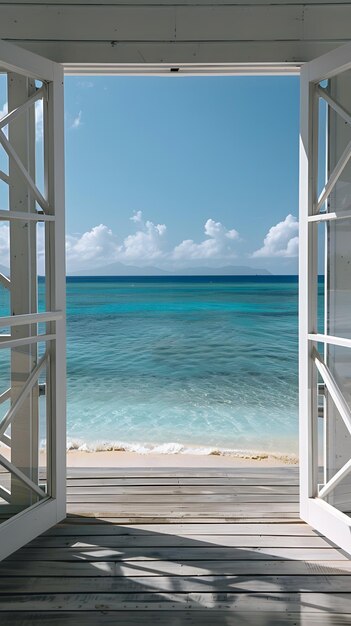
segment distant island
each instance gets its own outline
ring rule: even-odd
[[[92,269],[71,272],[67,272],[69,276],[168,276],[201,276],[246,275],[250,276],[261,275],[271,275],[271,272],[263,268],[257,268],[245,266],[204,267],[199,267],[185,268],[177,270],[166,270],[151,266],[142,267],[125,265],[119,262],[116,262],[105,266]]]
[[[71,272],[67,272],[68,276],[128,276],[222,276],[250,276],[271,275],[273,274],[264,268],[257,268],[245,266],[202,267],[185,268],[174,271],[166,270],[152,266],[138,267],[140,266],[131,266],[116,262],[105,266],[92,269]],[[10,271],[8,267],[0,264],[0,273],[8,277],[10,276]]]

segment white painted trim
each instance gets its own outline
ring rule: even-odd
[[[253,75],[280,76],[292,75],[298,76],[300,73],[301,63],[224,63],[217,64],[205,63],[166,63],[63,63],[64,74],[70,76],[82,76],[86,75],[93,76],[142,76],[146,75],[153,76],[166,76],[172,79],[183,76],[249,76]]]
[[[328,79],[351,68],[351,43],[347,43],[311,61],[304,66],[308,66],[308,71],[309,81],[312,83],[318,83],[323,80]]]
[[[317,251],[317,224],[309,224],[308,219],[313,213],[313,208],[316,198],[316,186],[314,182],[317,162],[314,156],[318,134],[316,130],[318,126],[318,103],[309,80],[309,69],[308,65],[302,69],[301,78],[300,151],[299,225],[299,384],[299,452],[300,474],[300,515],[305,520],[307,513],[306,504],[309,498],[314,497],[317,493],[317,481],[318,459],[314,444],[317,439],[317,424],[314,416],[318,414],[318,403],[316,370],[310,357],[310,346],[308,340],[308,333],[317,331],[317,318],[316,314],[317,300],[317,270],[318,266]]]
[[[314,362],[325,384],[332,399],[350,434],[351,434],[351,412],[348,405],[333,376],[326,364],[322,360],[316,349],[313,349],[312,352],[314,356]]]
[[[64,76],[62,67],[56,65],[54,80],[48,86],[48,98],[44,108],[44,148],[45,178],[45,193],[56,217],[56,223],[45,223],[45,239],[46,243],[45,256],[47,285],[46,294],[46,304],[48,310],[66,311],[65,199],[64,168]],[[47,379],[48,383],[46,397],[47,411],[52,416],[47,435],[47,440],[52,452],[52,457],[48,467],[48,479],[51,485],[53,497],[57,498],[61,518],[66,515],[66,319],[64,313],[56,322],[55,327],[51,322],[48,326],[48,332],[55,332],[57,339],[51,347]]]
[[[19,326],[36,323],[59,321],[63,319],[64,315],[62,311],[49,311],[51,312],[39,313],[35,313],[4,317],[0,317],[0,327],[8,327]]]
[[[317,222],[317,223],[330,221],[334,220],[351,219],[351,213],[347,212],[339,213],[341,212],[329,212],[327,213],[320,213],[308,217],[308,222]]]
[[[0,404],[1,404],[9,399],[10,399],[11,395],[11,388],[8,388],[7,390],[2,393],[1,392],[0,399]]]
[[[315,498],[310,498],[306,504],[306,517],[308,517],[309,524],[328,539],[351,555],[351,518],[320,498]]]
[[[23,403],[27,396],[30,391],[38,379],[41,371],[46,363],[48,358],[48,350],[45,353],[29,376],[22,389],[21,392],[13,403],[4,417],[0,424],[0,437],[4,434],[14,418],[16,413]]]
[[[9,184],[9,179],[10,181],[8,174],[7,174],[1,170],[0,171],[0,180],[1,180],[6,183]]]
[[[332,98],[325,88],[317,87],[317,92],[319,96],[325,100],[327,104],[331,106],[337,114],[338,113],[342,117],[347,124],[351,125],[351,116],[348,111]]]
[[[46,222],[50,221],[51,222],[55,222],[55,216],[42,213],[39,212],[35,213],[24,212],[16,211],[0,210],[0,221],[9,221],[16,220],[29,221]]]
[[[11,439],[8,435],[4,434],[0,437],[0,441],[1,441],[7,446],[10,448],[11,448]]]
[[[47,530],[61,519],[62,519],[60,509],[56,500],[52,498],[48,498],[33,505],[22,511],[13,517],[1,523],[0,560],[4,559],[16,550]]]
[[[45,498],[46,496],[45,492],[22,472],[22,471],[2,455],[0,453],[0,464],[12,474],[14,475],[21,481],[30,489],[40,497],[40,499]]]
[[[328,180],[318,199],[316,208],[313,212],[317,214],[334,188],[340,176],[347,164],[351,156],[351,140],[346,147],[334,169],[330,175]]]
[[[54,76],[54,69],[56,64],[52,61],[27,50],[24,50],[18,46],[0,39],[0,67],[6,71],[10,72],[14,72],[40,80],[52,81]]]
[[[34,336],[28,337],[22,337],[18,339],[0,340],[0,350],[3,349],[15,348],[16,347],[36,344],[42,342],[48,342],[56,340],[56,334],[39,334]]]
[[[10,279],[1,272],[0,273],[0,284],[4,287],[9,290],[11,289],[11,283]]]
[[[319,492],[318,497],[321,498],[325,498],[330,492],[334,490],[337,486],[343,479],[346,476],[350,473],[351,469],[351,458],[324,486]]]
[[[6,126],[28,110],[32,106],[39,100],[45,96],[46,91],[43,86],[30,97],[28,99],[24,104],[9,112],[5,116],[0,119],[0,129]]]
[[[111,46],[111,42],[107,41],[92,42],[86,41],[66,41],[64,45],[54,40],[31,41],[27,40],[21,41],[20,45],[24,48],[47,57],[69,69],[74,64],[77,68],[76,74],[82,75],[85,67],[91,67],[97,64],[112,66],[112,71],[115,66],[130,64],[141,65],[142,59],[145,59],[145,65],[162,64],[166,67],[197,63],[206,66],[215,64],[222,65],[241,65],[250,72],[250,65],[263,67],[266,75],[285,74],[285,68],[296,67],[298,71],[304,63],[348,41],[348,38],[341,41],[276,41],[214,41],[198,42],[194,41],[182,42],[119,42],[116,47]],[[78,71],[81,65],[82,72]]]
[[[314,342],[319,342],[342,347],[351,348],[351,339],[350,339],[317,333],[308,333],[308,340]]]
[[[0,487],[0,498],[1,498],[7,502],[10,503],[11,501],[11,494],[10,490],[9,490],[4,487]]]
[[[8,155],[16,164],[19,170],[29,186],[34,197],[43,210],[50,212],[50,208],[48,203],[39,190],[35,184],[32,178],[11,144],[2,130],[0,130],[0,142]]]

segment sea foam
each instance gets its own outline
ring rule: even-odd
[[[107,451],[136,453],[143,455],[154,454],[173,455],[178,454],[183,455],[206,456],[222,456],[254,460],[275,459],[285,463],[294,464],[298,464],[298,457],[294,454],[288,454],[281,452],[225,448],[205,446],[187,445],[175,442],[163,443],[163,444],[119,442],[101,442],[89,443],[76,440],[67,441],[67,451],[74,451],[91,453]]]

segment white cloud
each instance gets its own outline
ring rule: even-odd
[[[66,248],[67,268],[69,272],[84,269],[94,269],[116,261],[129,265],[135,265],[145,266],[156,263],[162,267],[175,268],[195,264],[203,260],[213,265],[232,260],[235,256],[235,246],[239,238],[237,231],[233,229],[226,229],[220,222],[216,222],[212,219],[207,220],[204,227],[206,238],[199,243],[189,240],[182,241],[179,245],[172,247],[167,245],[167,229],[165,224],[160,224],[144,219],[141,211],[136,211],[130,219],[134,226],[134,232],[121,239],[117,237],[107,225],[100,224],[81,234],[66,235]],[[7,224],[0,224],[0,264],[9,266],[9,229]],[[38,270],[41,275],[44,271],[44,259],[45,253],[44,230],[40,225],[38,231]]]
[[[135,223],[142,223],[143,219],[142,218],[142,211],[138,210],[139,211],[134,212],[133,216],[131,216],[130,220]]]
[[[8,224],[2,223],[0,226],[0,264],[5,266],[8,268],[10,263],[9,254],[9,228]]]
[[[166,226],[162,224],[155,224],[148,220],[144,222],[140,211],[131,218],[137,225],[137,230],[120,241],[110,228],[102,223],[81,234],[71,235],[66,235],[66,254],[68,270],[72,271],[87,268],[91,269],[117,261],[129,264],[136,262],[145,265],[150,264],[155,259],[167,259],[167,253],[165,243]],[[0,263],[9,266],[9,227],[5,224],[0,224]],[[38,233],[38,269],[40,273],[44,273],[44,253],[45,249],[44,238],[44,230],[39,228]]]
[[[43,102],[42,100],[38,100],[35,104],[35,112],[36,134],[36,141],[41,141],[43,138]]]
[[[86,267],[87,262],[99,265],[111,262],[115,259],[118,246],[116,238],[107,226],[101,224],[94,227],[82,235],[66,235],[66,250],[67,264],[76,267]]]
[[[43,138],[43,101],[39,100],[35,102],[35,114],[36,136],[36,141],[40,142]],[[8,112],[8,104],[6,101],[0,109],[0,119],[5,116]],[[5,132],[7,137],[7,127],[5,127]]]
[[[2,119],[8,112],[8,104],[9,103],[5,102],[0,110],[0,119]],[[2,129],[6,137],[8,137],[8,126],[6,126],[2,128]]]
[[[43,137],[43,100],[41,99],[35,102],[35,113],[36,135],[36,141],[42,141]],[[77,115],[73,120],[70,127],[73,129],[79,128],[82,124],[82,111],[80,110]],[[0,109],[0,119],[7,114],[8,110],[8,104],[6,101]]]
[[[77,86],[84,89],[86,88],[89,89],[93,87],[94,85],[94,83],[92,81],[88,80],[81,80],[77,82]]]
[[[82,111],[80,110],[77,116],[74,118],[72,123],[71,126],[72,129],[76,129],[80,127],[82,123]]]
[[[6,101],[0,109],[0,119],[6,115],[8,111],[8,104]]]
[[[9,225],[5,223],[0,223],[0,264],[5,266],[6,268],[10,268],[10,258],[9,235]],[[37,253],[38,273],[43,275],[45,271],[45,243],[44,224],[42,223],[37,225]]]
[[[220,260],[229,260],[236,257],[236,247],[234,242],[238,242],[239,234],[235,229],[227,230],[220,222],[216,222],[212,219],[208,219],[205,224],[204,231],[207,238],[198,244],[191,239],[183,241],[173,249],[172,258],[177,261],[183,261],[187,262],[191,260],[211,259]]]
[[[128,264],[138,262],[146,265],[156,259],[165,258],[166,254],[164,242],[166,228],[165,224],[155,224],[148,220],[144,222],[141,211],[137,211],[130,219],[139,226],[136,232],[127,236],[121,243],[109,228],[102,223],[81,235],[66,235],[66,246],[67,264],[70,270],[79,268],[88,267],[90,262],[90,267],[102,265],[118,261]]]
[[[235,257],[235,244],[240,237],[235,229],[228,230],[219,222],[209,219],[205,224],[204,231],[207,238],[198,244],[191,240],[185,240],[173,248],[167,247],[167,229],[165,224],[159,224],[144,219],[141,211],[137,211],[130,218],[137,230],[120,241],[106,225],[101,224],[95,227],[81,235],[67,235],[66,242],[67,263],[69,271],[77,269],[96,267],[117,261],[127,264],[149,265],[156,261],[162,265],[171,266],[183,266],[201,260],[208,260],[215,263],[229,260]]]
[[[119,254],[120,260],[127,261],[151,261],[165,256],[165,246],[166,224],[155,224],[148,220],[144,222],[141,211],[138,211],[130,218],[139,228],[136,233],[127,236],[124,240],[122,245],[119,249]]]
[[[298,222],[296,218],[290,214],[285,219],[285,220],[271,227],[264,240],[263,247],[253,252],[252,257],[256,258],[261,257],[296,257],[298,254]]]

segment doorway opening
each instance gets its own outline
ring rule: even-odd
[[[322,505],[322,500],[328,495],[330,491],[335,491],[336,483],[339,485],[341,479],[348,475],[349,465],[349,461],[343,462],[341,468],[335,468],[335,462],[333,467],[329,466],[329,470],[331,467],[331,477],[324,474],[325,483],[320,487],[316,482],[316,478],[318,470],[318,452],[316,455],[316,442],[318,439],[318,422],[315,418],[318,413],[316,411],[318,402],[317,401],[318,395],[323,395],[327,397],[327,403],[329,394],[340,414],[341,419],[340,424],[345,424],[348,430],[351,423],[348,422],[349,414],[347,404],[347,393],[340,392],[340,386],[330,374],[330,369],[317,354],[317,348],[314,344],[320,342],[326,346],[330,345],[345,348],[349,347],[349,339],[344,337],[339,337],[334,335],[330,335],[330,302],[328,291],[330,283],[330,272],[334,271],[329,257],[332,249],[331,244],[333,229],[332,231],[331,220],[339,220],[340,217],[347,220],[349,216],[346,214],[341,216],[338,214],[340,198],[336,200],[336,212],[330,213],[329,209],[333,201],[333,196],[340,185],[336,184],[341,182],[345,183],[344,176],[347,175],[348,169],[347,167],[351,151],[348,144],[341,153],[338,152],[339,148],[339,144],[337,138],[337,127],[334,128],[333,138],[334,144],[329,140],[332,126],[331,119],[330,108],[348,124],[348,115],[346,106],[340,105],[339,99],[334,99],[330,92],[329,76],[339,73],[340,77],[342,73],[338,68],[344,68],[345,64],[336,64],[339,58],[337,54],[331,57],[335,62],[332,70],[328,69],[326,73],[321,72],[322,79],[317,73],[313,79],[312,77],[315,66],[318,70],[319,65],[308,67],[306,71],[311,69],[312,74],[304,75],[303,84],[305,90],[305,94],[302,98],[302,103],[307,105],[302,110],[303,114],[302,118],[301,145],[301,158],[302,168],[301,170],[304,177],[307,171],[306,180],[302,179],[301,188],[301,203],[303,219],[302,230],[300,227],[303,237],[303,251],[300,256],[302,271],[302,288],[300,299],[304,313],[300,317],[302,344],[302,349],[300,353],[302,366],[300,369],[300,375],[306,374],[306,379],[302,380],[301,390],[302,408],[305,407],[307,415],[302,414],[303,429],[300,432],[300,439],[303,443],[304,435],[306,435],[306,441],[304,458],[305,460],[305,468],[302,472],[302,477],[311,476],[304,482],[305,490],[302,495],[302,502],[308,502],[308,506],[313,507],[318,500],[317,508],[325,505],[327,507],[324,510],[329,512],[325,515],[324,521],[331,515],[330,508],[328,509],[329,504],[324,500]],[[57,279],[61,286],[59,292],[55,291],[55,280],[53,290],[49,290],[49,293],[46,298],[46,303],[51,301],[57,303],[61,299],[61,304],[63,307],[64,298],[64,294],[62,289],[62,285],[64,277],[63,268],[63,264],[60,265],[60,271],[56,270],[58,264],[58,260],[63,261],[64,240],[63,233],[63,210],[61,217],[61,229],[59,239],[55,233],[54,225],[56,218],[55,213],[50,213],[50,209],[54,208],[56,203],[51,203],[49,195],[46,198],[40,190],[40,177],[35,181],[31,175],[31,163],[26,167],[22,167],[22,162],[18,157],[17,152],[13,150],[12,142],[7,140],[6,136],[3,132],[1,135],[1,142],[10,161],[15,163],[21,175],[19,178],[25,179],[26,183],[25,187],[30,189],[29,202],[33,204],[33,215],[27,219],[27,215],[30,211],[27,212],[24,220],[22,215],[18,215],[13,209],[14,203],[10,204],[8,212],[10,222],[33,222],[35,226],[38,221],[48,222],[45,225],[45,237],[46,241],[45,248],[45,269],[48,269],[54,279]],[[140,243],[146,241],[149,245],[148,250],[153,253],[155,249],[153,246],[155,237],[160,239],[168,229],[163,222],[148,218],[144,221],[142,209],[136,207],[131,217],[134,225],[142,227],[133,234],[127,234],[121,243],[115,240],[113,230],[108,228],[106,234],[106,227],[104,224],[92,226],[90,230],[83,233],[79,232],[71,233],[67,240],[67,248],[70,253],[81,261],[85,257],[88,261],[95,257],[89,256],[90,252],[87,253],[85,245],[87,241],[95,243],[100,250],[104,253],[108,250],[112,250],[116,253],[121,254],[129,254],[129,260],[134,258],[135,250],[135,244],[140,247]],[[186,251],[190,256],[192,261],[199,259],[199,254],[203,254],[207,255],[212,254],[214,247],[216,251],[219,244],[225,244],[224,248],[225,252],[232,251],[232,242],[241,243],[244,239],[240,238],[239,230],[234,226],[227,224],[216,218],[209,216],[204,225],[206,238],[200,241],[193,236],[187,238],[183,238],[171,247],[171,253],[168,253],[168,260],[179,260],[179,255]],[[286,259],[295,255],[291,254],[297,249],[297,235],[291,237],[290,234],[296,232],[297,226],[296,216],[289,213],[284,219],[269,228],[266,233],[260,247],[252,249],[250,259],[265,258],[268,256],[267,251],[271,253],[271,256],[281,259]],[[61,374],[62,390],[64,393],[64,382],[65,380],[63,368],[64,360],[62,350],[59,362],[56,358],[56,354],[58,350],[58,336],[54,329],[58,326],[62,328],[61,338],[64,339],[64,315],[62,310],[56,310],[57,305],[50,311],[44,312],[42,317],[38,317],[42,314],[35,309],[35,318],[30,317],[32,314],[31,309],[24,313],[26,316],[25,320],[21,318],[17,321],[10,320],[7,326],[21,326],[20,321],[25,321],[26,326],[33,324],[37,325],[41,322],[51,325],[47,329],[47,333],[39,336],[36,336],[28,342],[28,337],[19,337],[18,339],[24,346],[24,340],[26,340],[28,345],[38,344],[42,341],[54,341],[56,346],[55,363],[60,363],[62,367]],[[328,295],[324,300],[325,308],[324,318],[327,319],[327,326],[324,326],[325,334],[318,333],[317,322],[318,312],[316,307],[318,290],[318,259],[317,230],[316,225],[320,222],[324,222],[327,226],[327,239],[328,243],[327,250],[327,269],[326,276],[328,279],[328,284],[324,279],[324,287],[326,284],[326,292]],[[319,182],[318,155],[319,142],[315,140],[318,136],[318,116],[315,115],[318,108],[315,103],[320,102],[320,98],[328,104],[328,140],[325,151],[326,155],[327,170],[328,174],[324,176],[324,185],[321,190],[320,197],[317,192]],[[55,180],[55,175],[52,179],[52,168],[55,162],[54,153],[52,153],[50,159],[47,159],[48,150],[51,146],[50,140],[49,143],[44,145],[44,156],[42,157],[43,167],[43,172],[44,188],[46,183]],[[34,100],[45,99],[47,96],[45,85],[50,83],[36,84],[36,80],[32,79],[31,84],[33,88],[33,99],[19,105],[21,112],[34,104]],[[29,477],[23,479],[23,475],[20,480],[30,487],[31,491],[33,491],[40,497],[45,497],[41,494],[45,494],[45,487],[35,484],[41,479]],[[26,244],[32,260],[38,252],[35,246],[30,245],[31,238],[28,234],[32,230],[26,225],[27,230],[26,237]],[[72,132],[82,127],[82,111],[79,109],[77,116],[72,121],[71,128]],[[37,269],[36,263],[32,263],[31,266],[29,279],[25,281],[26,286],[31,283],[34,276],[36,288],[37,288],[37,272],[34,272],[33,268]],[[16,178],[9,172],[3,171],[1,181],[7,184]],[[281,247],[281,241],[279,238],[281,231],[286,228],[289,236],[285,241],[286,247]],[[27,469],[33,474],[38,474],[38,465],[33,464],[31,459],[29,459]],[[12,350],[21,344],[14,344],[13,341],[18,341],[11,336],[11,339],[7,345],[5,340],[1,347],[7,347]],[[105,244],[106,242],[104,238],[102,242],[98,240],[94,242],[94,238],[95,234],[102,235],[108,234],[108,248]],[[39,400],[39,379],[38,381],[37,370],[33,379],[30,379],[30,384],[35,384],[38,391],[37,395]],[[14,475],[21,476],[19,468],[11,469],[5,458],[3,463],[4,467],[8,466]],[[329,446],[329,435],[335,435],[335,431],[340,427],[335,426],[335,429],[330,433],[331,430],[323,431],[328,433],[325,440]],[[314,366],[316,367],[324,382],[318,380],[316,374],[311,374]],[[57,453],[56,439],[50,430],[51,442]],[[156,248],[156,258],[161,258],[164,253],[162,248]],[[17,116],[17,109],[10,107],[11,111],[8,115],[12,116],[11,119]],[[32,114],[30,121],[27,120],[27,125],[30,124],[33,130],[35,122],[35,118]],[[46,107],[44,104],[44,132],[45,130],[45,120],[48,120]],[[54,136],[55,124],[51,126],[46,126],[46,130],[50,130]],[[254,169],[255,183],[260,182],[257,175],[259,170]],[[338,458],[337,452],[338,446],[334,445],[333,458]],[[60,106],[55,108],[63,113],[62,101],[57,100]],[[222,452],[222,448],[218,445],[214,451],[219,457],[218,452]],[[49,397],[50,391],[42,385],[46,397]],[[45,363],[49,355],[51,360],[52,353],[51,350],[47,357],[45,352],[43,356]],[[56,424],[51,414],[50,421],[50,428]],[[55,498],[54,490],[49,495],[48,500]],[[5,443],[9,437],[8,433],[3,432]],[[59,81],[56,81],[57,93],[62,94],[59,89]],[[54,474],[53,469],[52,458],[49,464],[53,476]],[[63,399],[61,399],[62,416],[64,414]],[[170,273],[170,268],[165,266],[163,271]],[[38,429],[36,426],[36,445],[38,442]],[[56,374],[55,366],[51,371],[51,376]],[[325,412],[326,402],[323,402],[323,415]],[[326,205],[327,209],[324,213],[320,211]],[[324,80],[328,80],[327,86],[322,85]],[[254,231],[255,224],[251,224],[251,231]],[[322,448],[324,454],[326,450],[326,443]],[[134,252],[130,256],[130,243],[131,247]],[[31,351],[31,347],[26,353],[26,358]],[[61,257],[56,253],[59,247]],[[47,294],[47,283],[45,280],[45,290]],[[24,378],[25,387],[29,381]],[[22,132],[21,143],[21,148],[23,143],[23,134]],[[335,258],[340,253],[335,250]],[[6,274],[2,282],[6,284]],[[31,395],[31,403],[32,401],[32,386],[30,387]],[[56,480],[56,489],[59,485],[59,481]],[[63,183],[60,187],[62,197]],[[18,281],[15,281],[16,289],[19,284]],[[226,348],[228,344],[224,344],[220,347]],[[60,68],[55,68],[57,72],[61,72]],[[24,314],[17,311],[17,316]],[[4,326],[6,328],[7,319],[5,319]],[[30,300],[33,293],[33,289],[30,293]],[[10,192],[14,190],[10,184],[10,186]],[[18,245],[18,237],[14,238]],[[55,381],[56,389],[59,381]],[[53,85],[55,88],[55,80],[52,80]],[[30,378],[33,371],[29,370]],[[6,414],[5,421],[10,417]],[[26,158],[28,157],[28,150],[26,150]],[[280,241],[277,249],[277,239]],[[343,515],[342,521],[344,524],[345,518]],[[250,166],[252,163],[252,153],[251,155]],[[34,449],[38,452],[37,444]],[[103,210],[99,206],[99,213]],[[310,353],[310,348],[312,344],[312,353]],[[334,363],[333,358],[331,358],[331,364]],[[16,133],[13,140],[16,142]],[[189,222],[190,211],[187,217]],[[211,285],[217,281],[212,280]],[[345,403],[340,402],[340,397]],[[37,412],[38,422],[40,422],[39,417]],[[31,140],[34,135],[31,132]],[[33,151],[33,143],[30,150]],[[61,145],[61,157],[62,155],[62,143]],[[322,383],[318,388],[318,382]],[[276,179],[274,184],[278,185]],[[207,370],[205,375],[209,376]],[[346,75],[346,82],[349,76]],[[28,89],[28,82],[25,87]],[[306,303],[309,304],[306,310]],[[137,356],[140,358],[140,351]],[[53,172],[57,175],[57,170]],[[261,185],[257,187],[261,190]],[[117,257],[117,262],[121,261]],[[207,273],[208,277],[212,273]],[[50,334],[49,330],[52,330],[52,334]],[[26,386],[23,391],[27,391]],[[52,406],[52,396],[51,398],[51,408]],[[171,442],[166,442],[167,446]],[[328,458],[324,455],[324,460]],[[150,141],[149,146],[153,145]],[[251,175],[250,182],[253,180]],[[233,448],[228,449],[232,452]],[[33,230],[36,232],[36,226]],[[202,350],[205,347],[201,345]],[[39,99],[38,93],[41,94]],[[174,148],[173,142],[171,147]],[[18,188],[22,185],[19,183]],[[339,288],[335,287],[334,291]],[[62,349],[64,344],[62,341]],[[6,396],[6,400],[10,399]],[[50,92],[50,87],[47,91]],[[34,152],[37,152],[35,147]],[[12,254],[11,249],[9,254]],[[17,264],[14,261],[14,266]],[[220,353],[223,354],[223,349]],[[56,393],[56,398],[59,396]],[[28,441],[25,444],[27,447]],[[322,511],[322,508],[317,509]],[[308,517],[307,512],[305,517]],[[193,294],[194,289],[191,290]],[[312,359],[314,362],[310,363]],[[324,61],[322,60],[322,66]],[[175,71],[173,74],[177,74]],[[313,402],[311,401],[312,396]],[[334,419],[335,424],[337,423]],[[79,271],[84,271],[84,269]],[[335,440],[336,443],[337,436]],[[316,319],[314,324],[315,317]],[[308,495],[306,496],[307,491]],[[61,172],[62,175],[62,167]],[[22,385],[23,388],[23,380]],[[61,467],[62,470],[62,462]]]
[[[214,76],[122,77],[66,77],[68,381],[68,462],[121,463],[201,464],[270,463],[296,462],[298,436],[297,351],[298,129],[299,85],[297,76],[261,77]],[[101,120],[110,120],[97,128],[94,115],[98,103]],[[281,112],[289,108],[290,126]]]

